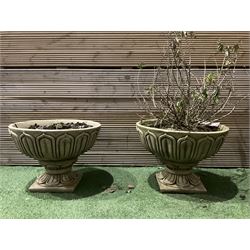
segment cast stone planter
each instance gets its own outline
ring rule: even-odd
[[[33,184],[29,188],[30,191],[37,192],[73,192],[80,181],[81,175],[76,171],[72,171],[72,166],[77,160],[79,156],[90,149],[94,144],[101,126],[101,124],[97,122],[85,120],[61,119],[55,120],[32,120],[10,124],[8,127],[9,132],[17,147],[22,153],[37,160],[45,169],[45,173],[39,176]],[[65,122],[63,123],[72,122],[84,122],[92,127],[76,129],[59,129],[55,130],[47,129],[28,129],[29,126],[36,123],[40,125],[49,125],[58,122]]]
[[[202,192],[206,192],[206,190],[200,179],[201,178],[192,172],[192,168],[197,166],[200,161],[217,153],[222,145],[229,130],[228,126],[220,125],[220,130],[213,132],[197,132],[179,131],[168,129],[160,129],[143,125],[141,121],[136,123],[136,128],[139,133],[140,139],[145,148],[157,157],[166,167],[164,170],[156,174],[156,178],[161,192],[197,193]],[[155,120],[147,120],[143,123],[153,122]]]

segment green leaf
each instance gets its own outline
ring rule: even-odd
[[[187,32],[182,31],[181,34],[181,36],[182,38],[187,36]]]
[[[214,97],[213,99],[214,103],[218,104],[219,102],[219,98],[218,97]]]
[[[239,44],[235,44],[233,47],[233,51],[237,53],[237,51],[238,51],[240,47],[239,48]]]
[[[226,49],[225,52],[225,56],[228,57],[229,57],[230,54],[229,49]]]
[[[137,67],[140,69],[143,69],[144,65],[144,63],[142,62],[140,63],[139,63]]]
[[[222,42],[220,40],[218,43],[217,49],[219,52],[223,52],[224,48],[224,46]]]
[[[204,101],[204,97],[200,95],[198,98],[199,101],[203,102]]]
[[[207,90],[205,87],[202,92],[202,94],[206,100],[207,96],[208,98]]]
[[[218,103],[219,101],[220,92],[220,88],[218,86],[217,89],[214,90],[212,94],[212,98],[215,103]]]
[[[217,73],[213,72],[208,74],[207,74],[205,78],[205,83],[209,85],[211,85],[211,84],[216,82],[217,77]]]
[[[227,66],[231,65],[232,62],[230,60],[226,60],[225,65]]]
[[[190,31],[192,32],[190,32],[190,37],[192,38],[196,38],[195,32]]]
[[[177,101],[176,106],[179,108],[183,107],[182,106],[182,101]]]

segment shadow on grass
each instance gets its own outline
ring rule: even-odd
[[[193,194],[177,194],[179,193],[172,194],[174,193],[162,194],[176,199],[192,201],[196,201],[200,202],[200,199],[208,201],[219,202],[226,201],[232,199],[237,195],[238,191],[238,187],[232,182],[230,177],[218,175],[210,172],[204,171],[196,171],[195,173],[200,176],[203,183],[207,190],[207,193]],[[149,184],[151,188],[159,192],[159,188],[155,177],[156,172],[149,176],[148,181]]]
[[[106,170],[92,167],[87,168],[83,168],[76,170],[82,174],[82,178],[75,191],[71,193],[48,193],[30,192],[28,189],[31,184],[35,181],[35,178],[27,184],[26,188],[26,192],[33,197],[45,200],[47,199],[56,200],[71,200],[84,198],[91,197],[98,195],[98,200],[105,199],[113,199],[118,197],[122,195],[129,195],[128,190],[128,185],[132,185],[136,188],[137,182],[135,177],[129,172],[124,170],[111,167],[105,167]],[[115,191],[104,191],[111,186],[114,186]]]
[[[111,186],[114,180],[112,175],[108,172],[104,170],[95,168],[86,168],[82,169],[79,169],[78,172],[82,174],[82,178],[80,182],[74,192],[70,193],[44,193],[32,192],[28,191],[29,186],[36,180],[34,178],[26,187],[26,192],[28,192],[30,196],[31,195],[37,198],[44,199],[54,199],[56,198],[64,200],[70,200],[83,198],[93,196],[100,193],[104,191],[105,187],[107,188],[107,187]]]

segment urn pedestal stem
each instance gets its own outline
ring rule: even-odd
[[[73,171],[72,170],[72,165],[78,160],[76,159],[70,159],[72,160],[58,161],[39,161],[40,164],[44,167],[46,171],[36,179],[36,181],[28,188],[32,192],[73,192],[79,183],[81,179],[81,175],[79,172]]]
[[[204,186],[201,181],[200,177],[192,172],[192,168],[186,169],[171,169],[167,166],[164,170],[156,174],[156,178],[161,192],[186,193],[202,193],[207,192],[206,188]]]

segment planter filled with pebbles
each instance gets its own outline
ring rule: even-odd
[[[11,136],[19,150],[24,154],[39,161],[39,162],[45,169],[45,173],[38,177],[34,183],[30,186],[29,190],[35,192],[73,192],[80,181],[81,177],[77,171],[72,171],[72,166],[77,160],[79,156],[90,149],[94,144],[101,126],[101,124],[97,122],[86,120],[61,119],[59,120],[32,120],[10,124],[8,128]]]

